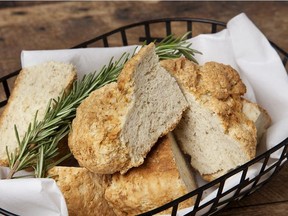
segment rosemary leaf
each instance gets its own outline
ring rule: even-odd
[[[18,131],[16,125],[14,125],[14,130],[17,141],[19,147],[21,144]]]

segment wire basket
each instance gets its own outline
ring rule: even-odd
[[[176,215],[180,203],[193,198],[196,204],[184,215],[210,215],[220,210],[232,201],[240,199],[254,192],[265,184],[287,163],[288,155],[287,146],[288,148],[288,137],[271,149],[260,155],[254,159],[213,181],[171,202],[141,215],[153,215],[167,209],[172,209],[171,215]],[[138,44],[145,41],[148,43],[153,41],[156,42],[171,34],[182,35],[188,31],[189,33],[187,37],[190,38],[202,33],[215,33],[225,28],[226,24],[222,22],[205,19],[181,18],[168,18],[164,19],[151,20],[132,24],[114,30],[77,45],[71,48],[101,47],[124,46]],[[18,70],[1,78],[0,83],[4,90],[6,98],[0,102],[0,108],[5,106],[10,95],[11,88],[13,81],[20,70]],[[278,53],[287,71],[287,65],[288,53],[279,47],[271,41],[269,41]],[[224,187],[226,182],[235,175],[241,176],[238,184],[228,189]],[[248,169],[260,162],[262,164],[259,168],[258,174],[252,178],[247,177]],[[205,203],[201,202],[206,193],[214,188],[218,188],[216,196]],[[269,160],[272,153],[279,151],[282,153],[279,159],[272,162]],[[15,215],[10,213],[0,208],[0,213],[7,215]]]

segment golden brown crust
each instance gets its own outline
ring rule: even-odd
[[[215,173],[209,174],[202,174],[201,177],[206,181],[210,182],[223,175],[224,174],[226,174],[222,172],[224,171],[220,171]]]
[[[134,58],[129,59],[129,60],[124,66],[122,70],[125,73],[120,73],[118,78],[117,81],[119,90],[129,98],[130,95],[131,97],[131,92],[132,94],[134,84],[133,75],[135,72],[135,67],[136,69],[138,65],[142,63],[142,59],[146,58],[151,52],[151,51],[155,49],[155,45],[153,43],[149,43],[151,44],[145,46],[141,48],[137,54],[132,57]]]
[[[147,156],[145,163],[138,167],[130,169],[124,176],[118,173],[112,176],[111,185],[109,185],[105,193],[105,196],[108,202],[113,208],[118,215],[134,215],[139,214],[160,206],[181,196],[189,192],[181,179],[171,148],[170,142],[166,136],[160,139]],[[191,199],[179,207],[184,208],[193,205],[193,200]]]
[[[232,95],[243,95],[246,91],[246,87],[242,82],[238,73],[231,66],[218,63],[214,62],[207,62],[202,67],[190,61],[185,58],[179,58],[177,59],[172,59],[161,61],[161,66],[163,67],[175,76],[178,81],[184,88],[197,95],[208,95],[217,99],[222,100],[227,98]]]
[[[187,107],[187,103],[175,79],[160,66],[155,50],[155,45],[152,43],[143,48],[125,64],[123,69],[119,75],[117,83],[111,83],[101,88],[96,90],[85,99],[77,109],[76,116],[72,124],[72,130],[69,136],[69,146],[72,153],[78,161],[80,165],[85,167],[94,173],[109,174],[117,172],[125,173],[132,167],[136,167],[142,164],[146,156],[159,137],[165,135],[176,127],[176,125],[180,120],[184,111]],[[162,89],[158,83],[170,86],[166,92],[173,91],[173,96],[178,100],[171,100],[166,103],[165,97],[161,97],[162,93]],[[151,136],[146,136],[149,130]],[[155,121],[156,117],[160,121]]]
[[[174,59],[164,60],[160,61],[161,66],[171,73],[173,75],[174,75],[178,82],[182,84],[179,86],[183,88],[183,90],[188,89],[191,91],[196,91],[196,86],[198,85],[199,73],[199,67],[198,65],[193,63],[185,58],[177,58],[179,59]]]
[[[106,201],[104,197],[104,192],[109,180],[108,176],[99,175],[91,173],[87,169],[83,168],[69,167],[58,167],[51,168],[48,173],[56,182],[61,191],[62,192],[66,202],[69,214],[70,215],[80,216],[95,215],[96,212],[102,215],[113,216],[115,215],[113,210],[109,206]]]
[[[0,159],[0,166],[6,167],[10,166],[9,165],[8,159],[4,160],[6,159]]]
[[[201,77],[198,84],[197,89],[200,95],[208,94],[220,100],[224,100],[233,95],[242,95],[246,92],[246,88],[240,78],[239,74],[230,66],[219,63],[213,62],[206,62],[200,69],[200,75]]]
[[[10,108],[10,104],[11,104],[14,99],[15,101],[15,95],[19,88],[19,83],[21,83],[22,79],[23,79],[27,76],[26,75],[25,69],[22,69],[18,75],[14,83],[13,90],[12,88],[12,92],[4,109],[4,110],[0,116],[0,125],[3,124],[4,118],[8,113]],[[9,166],[8,158],[5,159],[1,158],[0,159],[0,166]]]
[[[239,74],[231,66],[213,62],[206,62],[203,66],[199,66],[192,62],[184,58],[178,58],[180,59],[166,60],[161,62],[161,65],[172,74],[173,74],[181,85],[184,91],[186,91],[195,96],[197,102],[208,108],[217,115],[221,122],[225,133],[237,140],[241,143],[242,149],[251,160],[256,155],[257,133],[256,128],[254,123],[246,117],[242,110],[243,105],[242,100],[242,95],[246,92],[246,88],[240,78]],[[208,176],[214,174],[207,174],[205,179],[212,179]]]
[[[154,44],[152,43],[143,48],[125,64],[118,78],[117,83],[111,83],[91,93],[88,98],[85,99],[77,109],[77,113],[72,125],[72,131],[69,136],[69,146],[73,154],[81,166],[83,166],[96,173],[110,174],[130,168],[128,164],[130,163],[129,149],[127,148],[126,144],[121,142],[119,138],[123,123],[123,117],[127,114],[130,103],[134,84],[133,74],[137,65],[141,63],[141,59],[145,57],[150,50],[154,49]]]
[[[126,164],[129,158],[128,150],[120,141],[118,138],[122,126],[121,118],[125,115],[127,103],[123,96],[119,91],[117,87],[117,83],[111,83],[90,94],[88,98],[81,103],[77,110],[77,115],[72,124],[72,130],[69,136],[69,147],[81,166],[89,167],[90,171],[100,173],[107,173],[107,169],[111,174],[123,168]]]
[[[255,124],[257,131],[257,143],[260,143],[263,136],[269,126],[271,125],[272,121],[270,116],[266,110],[259,105],[248,100],[244,98],[242,98],[242,105],[243,103],[242,111],[247,117],[249,119]]]
[[[213,62],[206,62],[203,66],[199,66],[185,58],[174,59],[161,61],[161,66],[172,73],[184,89],[195,95],[198,101],[208,107],[222,119],[222,124],[227,132],[231,126],[237,126],[241,121],[245,124],[252,124],[242,112],[242,101],[241,97],[246,92],[246,88],[240,78],[239,74],[231,66]]]

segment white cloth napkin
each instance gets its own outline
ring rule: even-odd
[[[0,180],[0,208],[7,210],[15,214],[23,216],[25,215],[34,216],[44,215],[59,216],[64,216],[68,215],[66,204],[64,198],[55,181],[52,179],[22,178],[24,179]],[[0,172],[0,179],[6,177],[9,171],[8,168],[1,167]]]
[[[236,61],[242,72],[247,78],[253,87],[256,96],[257,102],[267,110],[272,119],[272,126],[267,130],[266,150],[271,148],[288,137],[288,78],[287,73],[277,53],[271,46],[266,38],[260,31],[244,14],[240,14],[228,22],[227,29],[229,30],[234,54]],[[278,151],[271,156],[276,159],[280,156]]]
[[[208,61],[215,61],[230,65],[238,71],[247,88],[247,94],[244,96],[251,101],[255,101],[267,110],[272,119],[272,125],[268,130],[266,140],[264,140],[259,147],[259,151],[264,152],[278,144],[288,137],[288,76],[279,56],[267,39],[253,23],[249,19],[243,12],[232,19],[227,24],[227,28],[220,32],[215,34],[200,35],[191,39],[194,48],[203,52],[203,55],[197,56],[197,60],[202,64]],[[278,151],[271,156],[276,159],[280,156]]]
[[[267,110],[272,118],[273,122],[272,126],[267,131],[267,139],[262,143],[261,150],[264,151],[278,144],[288,136],[288,77],[279,57],[266,38],[250,20],[246,15],[242,13],[230,20],[227,25],[227,28],[216,34],[203,34],[191,39],[192,47],[202,52],[204,55],[197,55],[196,59],[202,64],[207,61],[215,61],[230,65],[236,69],[247,86],[247,93],[245,96],[248,100],[256,101]],[[105,48],[94,48],[59,50],[35,51],[23,51],[21,57],[22,67],[27,67],[47,61],[59,61],[75,64],[81,78],[83,74],[92,72],[99,69],[110,61],[111,57],[114,56],[115,60],[121,56],[123,52],[133,53],[135,46],[127,46],[129,47]],[[2,180],[0,183],[0,204],[3,197],[11,202],[11,206],[7,205],[7,210],[16,210],[13,203],[13,200],[36,191],[31,185],[30,180],[20,182],[25,186],[20,187],[16,191],[13,183],[8,180]],[[42,203],[41,208],[49,210],[56,213],[48,215],[67,215],[67,210],[62,208],[64,205],[59,202],[57,206],[45,205],[46,199],[51,200],[51,197],[58,197],[58,191],[55,187],[55,196],[50,193],[45,193],[47,187],[42,187],[43,192],[46,196],[36,198],[37,200],[33,199],[33,196],[26,197],[26,201],[22,203],[25,207],[26,202],[31,203],[37,202]],[[258,163],[248,171],[247,178],[255,176],[259,170]],[[229,180],[229,184],[225,185],[225,189],[239,182],[239,174]],[[216,196],[217,191],[213,191],[201,202],[205,202]],[[31,210],[27,210],[20,213],[23,215],[32,215]],[[272,155],[275,159],[279,157],[279,152]],[[182,215],[189,209],[178,212],[178,215]],[[32,180],[47,182],[45,179],[41,180]],[[14,190],[13,195],[10,190]],[[58,201],[63,200],[59,198]]]
[[[33,50],[25,51],[25,50],[21,52],[21,63],[23,68],[39,64],[44,62],[51,61],[55,61],[69,63],[73,64],[76,67],[78,79],[81,79],[85,74],[100,70],[103,66],[108,64],[113,56],[113,60],[117,60],[121,57],[124,52],[132,54],[138,45],[133,46],[119,47],[97,48],[82,48],[74,49],[52,50]]]

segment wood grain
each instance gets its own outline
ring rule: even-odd
[[[288,174],[288,167],[286,164],[279,173],[275,176],[265,185],[261,188],[255,192],[244,198],[239,201],[234,201],[220,212],[216,214],[216,216],[229,215],[261,216],[277,216],[287,216],[288,200],[288,180],[287,182]]]
[[[210,2],[129,2],[58,2],[52,4],[31,5],[28,7],[2,9],[0,16],[0,74],[6,74],[20,67],[20,54],[22,49],[46,49],[67,48],[98,35],[130,23],[146,20],[167,17],[202,17],[226,22],[231,18],[241,12],[245,12],[268,37],[285,49],[288,50],[288,26],[287,18],[283,19],[287,14],[288,4],[280,2],[263,2],[259,3],[253,2],[218,2],[216,3]]]
[[[274,215],[281,216],[287,215],[288,209],[288,207],[287,202],[274,202],[276,203],[271,203],[259,205],[251,205],[244,208],[244,207],[231,208],[220,212],[219,215],[223,216],[227,216],[231,215],[236,216],[241,216],[245,215],[254,216],[270,216]]]
[[[245,12],[248,16],[267,37],[285,50],[288,50],[288,2],[282,2],[166,2],[148,1],[150,2],[105,1],[101,2],[3,2],[0,3],[0,77],[10,73],[15,70],[20,68],[20,56],[21,50],[48,49],[55,49],[68,48],[101,34],[122,26],[136,22],[151,19],[170,17],[181,17],[204,18],[213,19],[225,22],[241,12]],[[285,166],[271,181],[259,190],[240,201],[234,202],[216,215],[235,215],[258,216],[273,215],[286,216],[288,211],[288,166]],[[3,97],[3,90],[0,86],[0,98]]]

